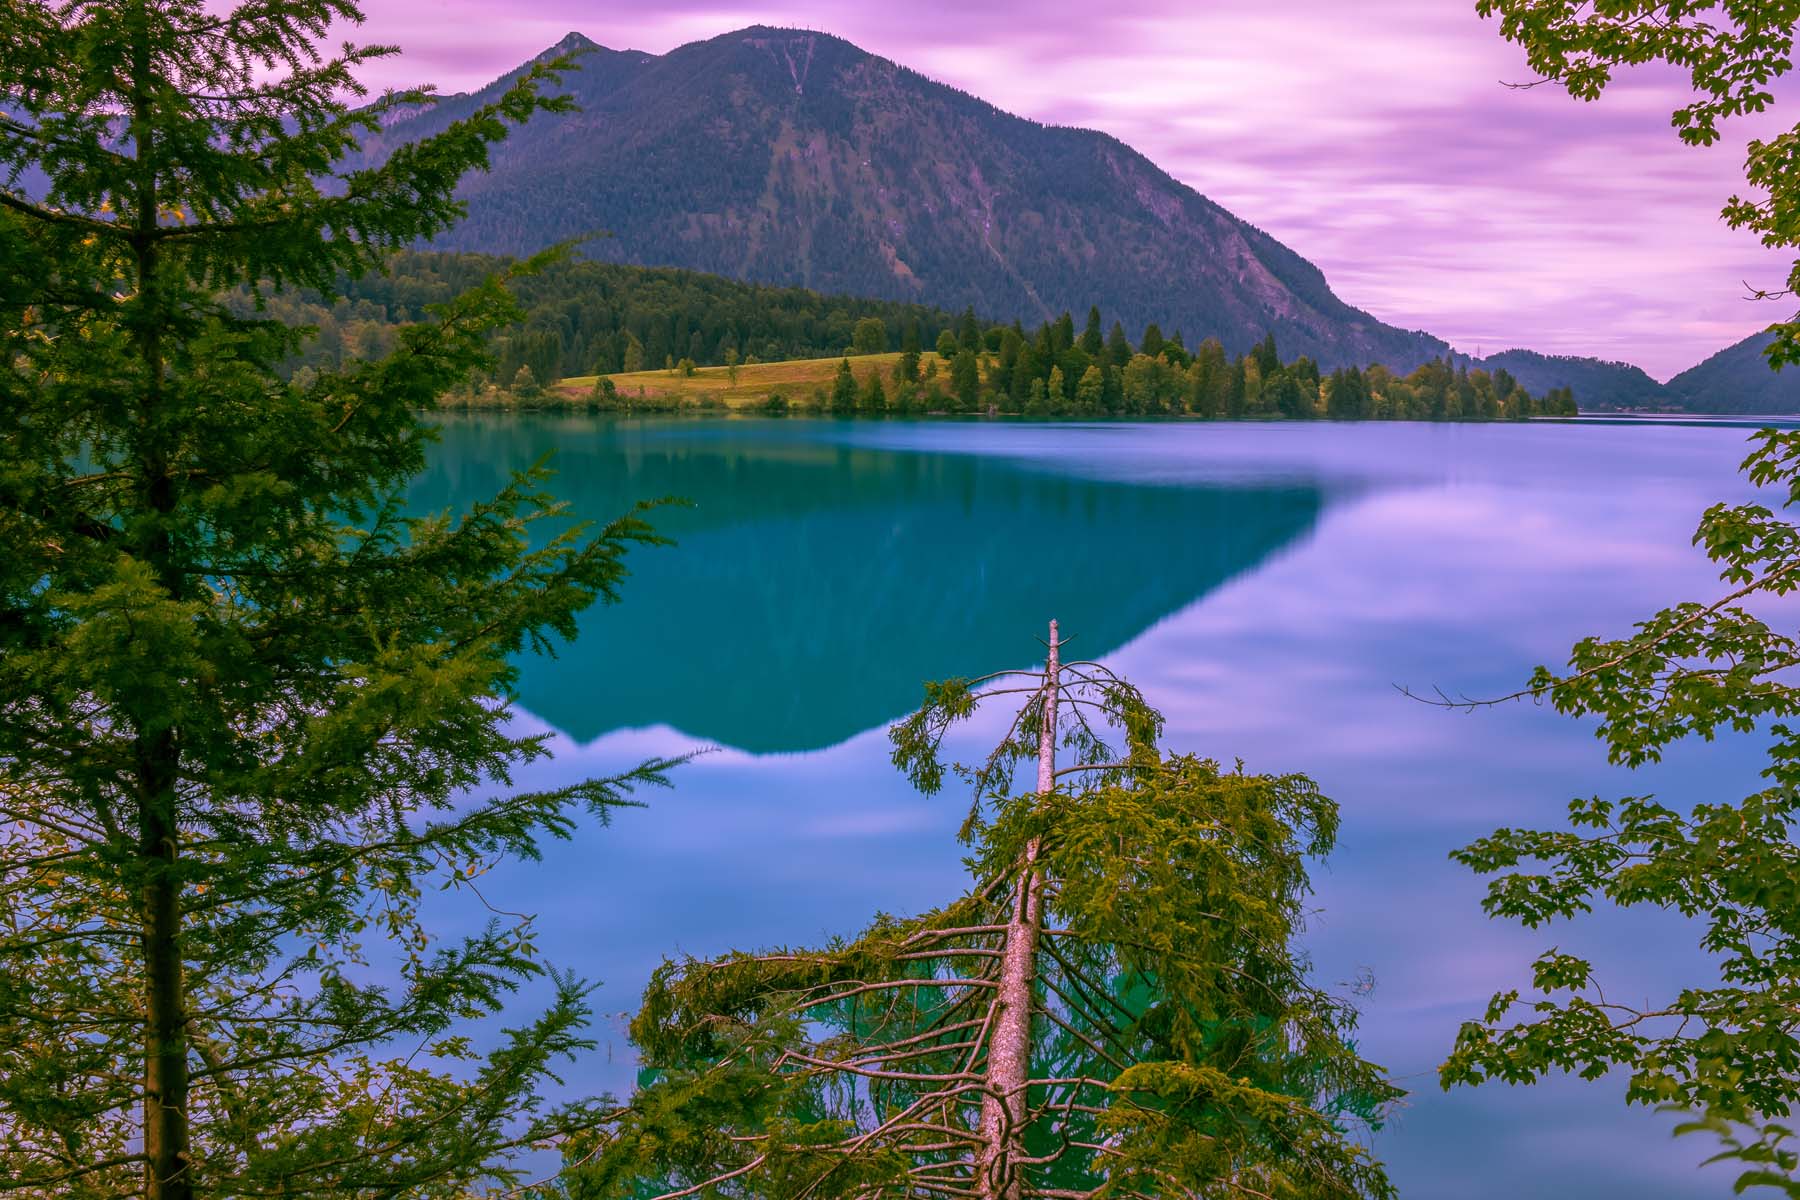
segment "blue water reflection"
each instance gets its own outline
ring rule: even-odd
[[[1711,1146],[1668,1139],[1666,1118],[1623,1109],[1618,1081],[1440,1093],[1433,1072],[1462,1020],[1479,1013],[1492,991],[1525,983],[1528,960],[1553,940],[1599,959],[1610,988],[1638,995],[1703,969],[1678,923],[1649,914],[1609,914],[1537,935],[1482,918],[1479,882],[1446,860],[1447,851],[1503,823],[1550,822],[1575,794],[1655,792],[1679,803],[1753,787],[1759,756],[1745,740],[1680,749],[1662,766],[1635,774],[1608,769],[1588,728],[1527,704],[1460,714],[1406,700],[1393,685],[1496,695],[1588,633],[1617,633],[1662,603],[1716,593],[1714,576],[1688,539],[1706,504],[1743,494],[1744,428],[1613,424],[1491,426],[864,424],[823,422],[518,420],[452,422],[418,502],[453,506],[493,489],[501,473],[554,448],[566,476],[557,486],[586,515],[607,516],[635,496],[685,492],[701,503],[668,521],[682,548],[645,552],[619,608],[596,613],[561,660],[527,667],[524,719],[559,731],[558,756],[528,782],[615,768],[652,752],[723,746],[681,771],[676,790],[493,881],[489,901],[543,913],[547,956],[602,981],[608,1047],[588,1064],[583,1086],[628,1087],[632,1066],[620,1019],[663,954],[806,941],[855,929],[875,910],[912,911],[958,889],[960,797],[916,797],[889,769],[882,724],[907,708],[922,676],[975,672],[1031,657],[1048,616],[1136,681],[1169,716],[1168,743],[1266,770],[1307,770],[1343,806],[1342,846],[1317,877],[1319,911],[1307,938],[1322,980],[1373,972],[1362,1045],[1416,1091],[1376,1144],[1406,1196],[1483,1198],[1566,1195],[1672,1198],[1722,1194],[1729,1178],[1695,1167]]]

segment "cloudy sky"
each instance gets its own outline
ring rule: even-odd
[[[1779,287],[1787,260],[1723,225],[1717,211],[1739,184],[1744,138],[1776,129],[1768,119],[1740,123],[1728,142],[1704,151],[1683,146],[1668,126],[1683,93],[1675,76],[1645,73],[1622,80],[1598,104],[1578,104],[1556,89],[1510,90],[1502,82],[1529,78],[1520,53],[1473,13],[1473,0],[1168,0],[986,4],[924,0],[878,5],[778,0],[765,7],[720,0],[662,0],[653,6],[597,0],[538,0],[517,14],[488,0],[381,0],[358,37],[403,45],[373,84],[432,82],[448,92],[480,85],[575,29],[608,46],[658,52],[757,22],[822,29],[1036,120],[1098,128],[1129,142],[1178,177],[1320,264],[1340,296],[1394,324],[1431,330],[1470,354],[1515,346],[1633,361],[1662,379],[1786,314],[1776,305],[1745,300],[1745,284]]]

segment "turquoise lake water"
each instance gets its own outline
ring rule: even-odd
[[[557,492],[583,517],[607,518],[643,498],[680,494],[694,503],[655,517],[679,547],[635,551],[621,604],[588,613],[579,642],[524,669],[520,722],[555,731],[556,758],[522,777],[530,785],[620,768],[651,754],[717,748],[676,773],[674,789],[490,879],[488,902],[539,914],[546,957],[600,982],[602,1048],[569,1077],[580,1090],[628,1090],[635,1070],[622,1027],[649,972],[665,954],[811,942],[859,929],[875,911],[914,912],[959,892],[961,795],[916,796],[888,765],[885,726],[916,703],[923,680],[1030,663],[1053,616],[1083,658],[1101,658],[1139,684],[1169,718],[1167,744],[1266,771],[1306,771],[1342,806],[1341,844],[1315,875],[1317,910],[1305,941],[1323,983],[1372,976],[1360,1046],[1413,1093],[1373,1144],[1406,1197],[1708,1197],[1728,1192],[1729,1176],[1696,1168],[1712,1144],[1668,1138],[1669,1118],[1623,1107],[1620,1080],[1441,1092],[1434,1074],[1461,1021],[1479,1015],[1494,990],[1526,984],[1529,960],[1551,943],[1595,957],[1610,991],[1652,996],[1707,970],[1680,921],[1652,913],[1608,913],[1545,932],[1488,921],[1478,910],[1482,884],[1446,854],[1500,824],[1555,823],[1570,797],[1654,793],[1678,803],[1745,795],[1756,784],[1760,747],[1748,738],[1682,748],[1652,771],[1610,769],[1588,727],[1529,704],[1459,713],[1407,700],[1395,685],[1483,697],[1510,691],[1586,633],[1618,634],[1662,604],[1717,595],[1717,577],[1688,541],[1704,506],[1751,493],[1735,471],[1750,429],[1722,423],[1610,422],[1504,425],[886,423],[497,417],[452,419],[414,498],[420,507],[458,507],[491,494],[511,471],[554,453]]]

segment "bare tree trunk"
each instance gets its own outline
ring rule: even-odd
[[[1039,843],[1034,837],[1026,847],[1001,961],[997,999],[999,1011],[989,1047],[980,1131],[982,1142],[978,1188],[983,1200],[1019,1200],[1022,1188],[1015,1163],[1023,1156],[1022,1134],[1027,1110],[1026,1084],[1030,1069],[1036,966],[1043,921],[1043,876],[1037,865]],[[1048,796],[1054,788],[1057,710],[1059,695],[1059,638],[1057,621],[1050,621],[1039,748],[1038,796]]]

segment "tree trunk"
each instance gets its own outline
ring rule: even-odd
[[[190,1200],[193,1194],[188,1158],[187,1096],[189,1090],[179,882],[176,869],[178,829],[175,818],[177,749],[171,732],[142,736],[139,741],[139,866],[146,876],[140,894],[140,935],[146,970],[144,1027],[145,1031],[144,1151],[147,1157],[145,1200]]]
[[[981,1157],[978,1187],[983,1200],[1019,1200],[1022,1188],[1016,1163],[1024,1152],[1022,1133],[1027,1110],[1026,1085],[1030,1070],[1036,966],[1043,921],[1043,878],[1037,863],[1039,844],[1035,838],[1026,846],[1012,913],[1006,933],[997,994],[998,1013],[988,1051],[985,1094],[981,1114]],[[1057,621],[1050,621],[1039,751],[1037,795],[1048,796],[1055,787],[1056,722],[1059,693],[1059,645]]]
[[[145,962],[143,1143],[146,1159],[144,1200],[192,1200],[194,1193],[190,1164],[188,1045],[180,881],[178,870],[180,742],[161,714],[135,714],[139,835],[138,854],[140,943]],[[137,335],[143,376],[139,462],[144,506],[161,517],[175,511],[177,501],[164,446],[162,327],[164,323],[155,232],[160,219],[154,121],[152,23],[159,19],[145,0],[132,5],[131,106],[135,201],[133,246],[142,319]],[[172,560],[170,537],[159,520],[135,549],[173,600],[182,597],[186,582]]]

